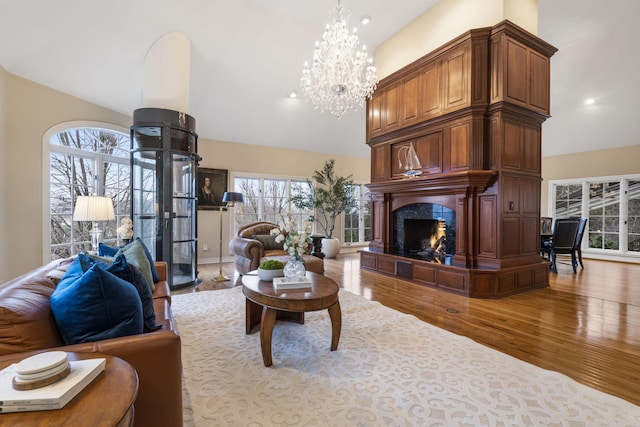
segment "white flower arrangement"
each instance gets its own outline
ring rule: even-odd
[[[276,236],[275,240],[277,243],[284,242],[283,248],[289,252],[290,256],[298,258],[299,257],[307,252],[312,242],[311,235],[312,221],[308,220],[303,231],[298,230],[296,223],[289,217],[285,217],[282,221],[279,222],[279,228],[275,228],[270,231],[271,235]]]

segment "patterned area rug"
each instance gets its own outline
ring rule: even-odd
[[[275,327],[272,346],[274,366],[264,367],[260,350],[259,333],[245,335],[245,300],[240,287],[225,290],[209,291],[174,296],[172,306],[183,344],[185,426],[512,426],[640,426],[640,407],[582,385],[559,373],[542,369],[406,315],[345,291],[340,290],[343,324],[339,348],[334,352],[329,351],[331,331],[330,320],[327,311],[307,313],[304,325],[278,321]]]

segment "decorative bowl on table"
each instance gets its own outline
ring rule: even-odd
[[[258,269],[258,277],[263,281],[272,281],[276,277],[283,277],[284,275],[283,268],[284,270],[285,264],[277,260],[271,259],[262,262]]]
[[[284,276],[283,269],[265,269],[259,268],[258,271],[258,276],[260,280],[265,281],[272,281],[276,277],[282,277]]]

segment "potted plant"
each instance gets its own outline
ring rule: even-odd
[[[308,190],[295,195],[290,198],[291,203],[298,209],[311,210],[315,213],[309,218],[318,224],[324,235],[322,243],[322,250],[327,258],[335,258],[340,249],[340,241],[332,236],[335,226],[336,218],[345,211],[358,207],[357,202],[354,198],[354,183],[351,175],[345,177],[337,176],[334,170],[335,160],[331,159],[326,161],[322,169],[314,172],[313,178],[314,184],[311,180],[307,180],[309,185]]]
[[[272,281],[276,277],[282,277],[283,275],[284,264],[277,260],[267,260],[262,262],[259,266],[258,271],[258,276],[260,280],[267,281]]]

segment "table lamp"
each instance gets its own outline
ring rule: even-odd
[[[99,244],[101,240],[102,232],[99,227],[98,222],[115,220],[113,204],[111,197],[92,195],[94,196],[78,196],[73,215],[73,221],[92,221],[93,225],[91,232],[91,238],[92,252],[97,253]]]
[[[243,197],[242,193],[234,192],[225,192],[223,196],[222,203],[220,207],[220,224],[219,255],[219,273],[218,277],[213,281],[217,282],[221,282],[231,280],[222,274],[222,213],[224,207],[233,207],[237,203],[243,203]]]

